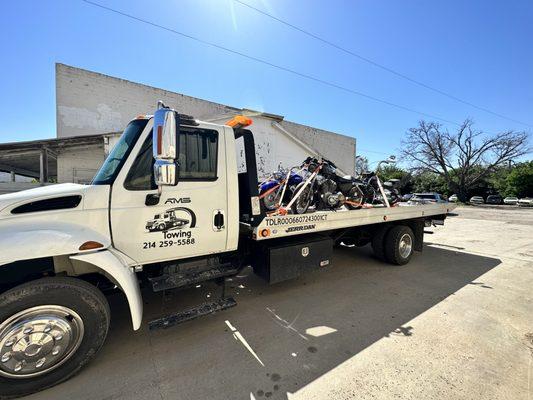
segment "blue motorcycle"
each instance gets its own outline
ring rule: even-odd
[[[259,185],[259,197],[267,210],[274,211],[284,203],[288,203],[293,196],[296,186],[302,182],[303,180],[302,176],[293,171],[294,168],[290,170],[285,170],[279,166],[277,171],[272,174],[268,179]],[[287,175],[288,177],[288,183],[287,180]]]

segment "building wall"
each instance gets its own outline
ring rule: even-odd
[[[236,112],[233,108],[219,104],[148,86],[61,64],[56,64],[56,97],[57,119],[57,137],[81,136],[86,135],[122,131],[129,121],[139,115],[153,112],[159,99],[182,113],[192,115],[196,118],[201,119],[211,116]]]
[[[294,135],[311,147],[319,151],[322,156],[332,161],[347,174],[354,174],[355,170],[356,142],[354,138],[323,130],[283,120],[280,123],[286,130]]]
[[[148,86],[61,64],[56,64],[56,82],[57,134],[59,138],[92,134],[101,134],[123,130],[127,123],[137,115],[153,112],[158,100],[162,100],[167,105],[185,114],[189,114],[200,120],[216,120],[240,113],[240,109]],[[275,169],[280,161],[286,166],[294,165],[301,162],[310,152],[288,138],[283,132],[271,125],[274,119],[254,117],[254,126],[252,126],[256,140],[257,160],[263,160],[258,163],[260,173]],[[283,128],[325,157],[331,159],[346,173],[354,173],[356,142],[354,138],[287,121],[280,121]]]
[[[9,182],[11,182],[11,173],[7,172],[0,172],[0,183]],[[24,176],[18,175],[15,176],[15,181],[18,182],[32,182],[34,178],[29,178]]]
[[[105,158],[104,153],[104,144],[96,146],[86,146],[82,148],[75,148],[62,150],[58,155],[57,162],[58,183],[64,183],[70,182],[75,183],[88,183],[92,181],[92,179],[102,164]]]

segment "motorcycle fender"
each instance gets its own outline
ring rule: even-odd
[[[266,182],[262,184],[260,188],[260,192],[263,192],[268,190],[276,186],[277,185],[279,185],[279,182],[272,180],[267,182]]]
[[[129,306],[132,321],[133,329],[136,330],[140,328],[142,320],[143,306],[140,289],[137,277],[133,269],[122,263],[121,260],[108,250],[97,252],[73,255],[70,259],[82,261],[91,264],[100,269],[112,278],[124,293],[127,299]]]

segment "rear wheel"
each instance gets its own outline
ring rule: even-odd
[[[109,306],[104,296],[97,288],[79,279],[54,277],[35,280],[11,289],[0,296],[0,398],[23,396],[55,385],[69,378],[81,369],[97,352],[103,343],[107,334],[110,318]]]
[[[346,202],[345,205],[348,210],[354,210],[361,209],[363,205],[365,202],[365,197],[361,190],[357,187],[356,188],[355,186],[349,194],[348,198],[349,202]]]
[[[398,265],[406,265],[410,260],[414,250],[414,244],[415,240],[413,232],[409,227],[399,225],[390,229],[385,238],[384,246],[385,256],[386,260],[390,263]]]

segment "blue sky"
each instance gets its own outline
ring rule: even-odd
[[[452,1],[298,0],[242,0],[252,5],[415,79],[477,105],[531,125],[527,126],[498,117],[432,92],[329,47],[230,0],[172,0],[150,1],[94,0],[104,5],[271,62],[399,105],[459,122],[468,117],[475,119],[477,129],[493,132],[509,129],[533,131],[533,3],[529,1]],[[0,67],[0,107],[4,116],[0,131],[1,142],[55,137],[55,97],[54,64],[59,62],[226,104],[284,115],[286,119],[356,137],[360,153],[374,160],[396,151],[406,130],[424,116],[398,109],[275,69],[116,15],[77,0],[31,1],[4,1],[0,18],[0,41],[2,52]],[[451,130],[453,124],[443,123]]]

